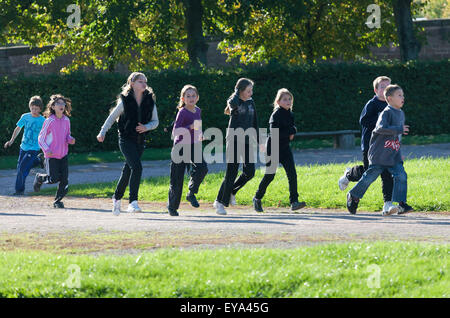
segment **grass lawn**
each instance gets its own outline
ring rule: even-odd
[[[292,249],[228,249],[194,250],[162,249],[137,255],[102,255],[98,256],[61,254],[28,251],[0,252],[0,297],[246,297],[450,297],[450,283],[448,263],[450,252],[450,246],[428,243],[376,242],[317,245]]]
[[[450,159],[440,159],[423,158],[405,161],[405,169],[408,175],[408,202],[418,211],[450,211]],[[305,201],[309,207],[328,208],[340,208],[345,209],[346,195],[347,191],[340,191],[337,185],[337,181],[342,174],[346,167],[354,164],[330,164],[326,165],[297,166],[299,199]],[[270,185],[263,200],[263,206],[289,206],[288,181],[284,170],[280,168],[274,180]],[[139,200],[150,201],[166,202],[168,197],[169,177],[148,178],[142,181],[139,194]],[[116,182],[94,184],[76,185],[70,186],[69,195],[73,196],[110,198],[114,192]],[[212,203],[215,199],[223,178],[224,172],[207,175],[199,190],[197,197],[199,201]],[[380,211],[383,203],[380,177],[371,186],[360,203],[359,210],[374,211]],[[252,206],[252,199],[263,176],[263,171],[258,169],[253,179],[245,186],[245,190],[238,193],[236,198],[238,204]],[[52,195],[56,189],[43,188],[40,194]],[[188,180],[186,176],[182,201],[186,195]],[[350,183],[349,189],[354,183]]]
[[[120,151],[112,151],[110,152],[100,152],[78,153],[69,153],[70,159],[70,165],[78,165],[105,162],[114,162],[125,161]],[[402,140],[402,144],[409,145],[419,145],[437,143],[450,143],[450,134],[443,134],[439,135],[419,136],[404,136]],[[333,147],[333,138],[328,138],[324,138],[308,139],[298,138],[290,144],[293,149],[305,149],[328,148]],[[144,151],[144,153],[141,160],[166,160],[170,159],[171,148],[149,148]],[[17,161],[18,155],[14,156],[1,156],[0,165],[0,170],[5,169],[15,169],[17,165]],[[358,137],[355,141],[356,146],[360,146],[360,138]]]

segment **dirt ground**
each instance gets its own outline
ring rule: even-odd
[[[179,217],[171,217],[166,213],[165,203],[141,202],[142,213],[122,213],[118,216],[114,216],[111,211],[111,200],[67,197],[64,201],[66,209],[53,209],[52,198],[27,196],[22,197],[0,196],[0,250],[8,250],[20,248],[31,249],[72,249],[92,252],[145,250],[163,247],[178,247],[182,248],[203,247],[207,248],[239,246],[266,247],[293,247],[321,243],[382,240],[421,241],[444,243],[450,242],[450,212],[415,212],[404,215],[384,217],[378,212],[359,212],[355,215],[350,215],[347,211],[324,209],[306,208],[294,213],[285,208],[267,208],[264,213],[255,213],[251,207],[245,206],[227,208],[228,215],[222,216],[216,214],[211,204],[202,202],[199,210],[182,203]],[[122,202],[122,209],[126,209],[126,202]]]

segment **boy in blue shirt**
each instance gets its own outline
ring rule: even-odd
[[[10,147],[14,142],[23,127],[24,127],[24,131],[22,141],[20,146],[20,150],[17,167],[17,174],[14,195],[23,195],[25,188],[25,181],[32,167],[40,165],[42,169],[44,166],[44,159],[41,153],[39,155],[40,148],[38,142],[38,136],[42,128],[45,118],[40,113],[42,110],[44,105],[42,99],[38,96],[34,96],[30,98],[29,105],[30,112],[23,114],[17,123],[12,135],[11,139],[4,144],[4,148]]]

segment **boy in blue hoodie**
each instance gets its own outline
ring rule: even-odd
[[[383,215],[390,215],[396,213],[401,214],[409,212],[414,209],[406,203],[407,193],[407,175],[404,169],[400,148],[400,142],[401,134],[407,135],[409,131],[409,126],[405,124],[405,117],[402,109],[404,102],[404,96],[403,91],[399,85],[389,85],[385,90],[384,94],[388,105],[380,114],[375,128],[372,132],[368,154],[369,166],[359,181],[349,192],[347,196],[347,208],[350,213],[355,214],[359,201],[363,196],[369,187],[384,170],[388,170],[392,174],[394,181],[393,188],[392,201],[400,203],[398,206],[394,205],[390,207],[388,211],[383,211]]]

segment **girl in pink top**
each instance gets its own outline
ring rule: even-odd
[[[38,138],[39,144],[44,153],[45,159],[46,174],[37,173],[34,182],[34,189],[37,193],[43,183],[50,184],[59,183],[53,207],[58,208],[64,208],[64,204],[61,200],[67,194],[68,188],[68,144],[75,144],[75,139],[70,134],[70,122],[69,118],[71,111],[71,100],[61,95],[57,94],[51,96],[44,115],[47,119],[45,120],[41,131]]]

